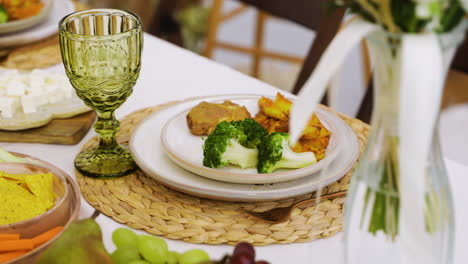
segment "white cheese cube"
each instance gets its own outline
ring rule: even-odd
[[[67,99],[72,98],[74,90],[66,76],[62,74],[48,72],[40,70],[34,70],[28,74],[20,72],[16,70],[0,70],[0,115],[6,117],[10,117],[14,116],[15,112],[22,110],[25,114],[37,112],[41,106],[59,103]]]
[[[45,93],[40,94],[32,95],[34,96],[35,104],[37,107],[45,105],[49,103],[49,94]]]
[[[43,75],[47,74],[47,72],[43,70],[39,69],[33,69],[31,72],[31,74],[36,75]]]
[[[21,97],[21,102],[22,108],[24,113],[33,113],[37,111],[37,106],[35,100],[35,96],[33,95],[24,95],[22,96]]]
[[[26,94],[29,95],[38,95],[47,94],[47,90],[43,87],[29,87],[29,89]]]
[[[5,87],[6,83],[9,81],[11,76],[8,74],[4,72],[1,74],[0,75],[0,86]]]
[[[64,97],[68,99],[72,97],[74,93],[74,89],[66,89],[63,91]]]
[[[4,118],[12,118],[16,112],[19,107],[19,99],[15,97],[14,98],[8,97],[1,97],[0,100],[0,106],[1,116]]]
[[[28,82],[29,85],[32,89],[33,90],[37,88],[41,88],[44,87],[45,83],[44,77],[40,75],[30,75],[28,80],[29,84]]]
[[[0,91],[2,91],[6,93],[7,88],[8,80],[1,80],[0,78]]]
[[[12,79],[7,83],[6,87],[7,91],[6,94],[9,96],[20,96],[25,95],[27,87],[26,86],[23,82],[15,78],[16,79]]]
[[[3,71],[2,72],[0,75],[0,78],[2,79],[11,80],[9,79],[20,78],[21,76],[19,70],[14,69],[11,69]]]
[[[50,94],[49,98],[49,102],[50,104],[54,104],[59,102],[63,100],[64,97],[61,92],[56,92],[58,93]]]
[[[60,82],[60,86],[59,86],[63,92],[65,98],[71,98],[74,92],[74,89],[70,82],[69,82],[67,78],[66,80]]]

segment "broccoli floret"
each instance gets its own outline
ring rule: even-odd
[[[229,122],[224,121],[219,123],[214,130],[205,141],[203,148],[203,152],[204,156],[203,165],[207,167],[216,168],[229,165],[236,165],[242,168],[252,168],[256,166],[258,161],[258,153],[257,146],[262,140],[266,136],[267,132],[258,123],[251,119],[247,119],[243,121]]]
[[[248,148],[256,148],[268,134],[268,131],[264,128],[257,122],[253,119],[245,119],[241,121],[234,121],[229,123],[231,124],[246,135],[246,138],[241,144]]]
[[[288,168],[292,169],[297,168],[302,168],[317,162],[313,152],[296,153],[290,148],[288,143],[289,139],[289,135],[286,133],[275,132],[266,137],[258,147],[258,160],[257,169],[259,173],[270,173],[279,168]]]

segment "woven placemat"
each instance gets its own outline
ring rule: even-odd
[[[3,57],[0,61],[0,67],[22,70],[31,70],[39,68],[46,68],[58,64],[62,62],[61,58],[58,34],[55,34],[46,38],[33,43],[15,47],[0,49],[0,56]],[[78,2],[74,2],[76,11],[79,11],[89,9],[88,6]]]
[[[201,198],[176,191],[164,186],[147,176],[140,170],[128,176],[111,180],[101,180],[85,177],[76,171],[76,177],[84,197],[90,205],[115,220],[132,228],[144,230],[149,233],[192,243],[217,244],[235,244],[240,241],[246,241],[258,245],[266,245],[276,243],[283,243],[303,242],[331,236],[342,230],[343,217],[342,208],[345,198],[338,198],[331,200],[324,200],[316,206],[298,208],[293,211],[290,219],[284,223],[273,224],[248,215],[242,209],[264,211],[278,207],[285,207],[296,201],[311,197],[313,193],[285,200],[253,203],[237,203]],[[144,109],[130,114],[121,121],[121,128],[118,134],[118,142],[127,142],[132,131],[139,122],[150,114],[174,103],[162,105]],[[361,121],[338,114],[357,134],[361,151],[367,139],[369,127]],[[351,172],[338,181],[323,189],[322,193],[329,193],[348,189]],[[84,149],[94,146],[98,142],[97,138],[93,138],[84,145]]]

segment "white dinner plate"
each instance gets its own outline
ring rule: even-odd
[[[7,47],[23,45],[30,43],[35,42],[48,37],[58,32],[58,24],[61,19],[68,14],[74,12],[75,10],[74,4],[69,0],[55,0],[52,4],[51,10],[47,18],[36,26],[17,32],[5,34],[0,34],[0,47]]]
[[[277,170],[273,173],[263,174],[258,173],[256,168],[244,169],[232,166],[219,168],[211,168],[203,166],[203,151],[202,146],[204,142],[203,137],[192,135],[187,125],[186,116],[192,108],[189,108],[176,115],[167,122],[162,131],[161,140],[164,149],[171,160],[180,166],[192,172],[205,177],[216,180],[235,183],[254,184],[262,184],[282,182],[293,180],[308,176],[321,170],[324,164],[330,163],[331,159],[335,158],[340,148],[339,141],[346,140],[347,136],[346,124],[337,116],[321,108],[317,112],[318,117],[327,129],[331,131],[331,136],[326,155],[324,159],[316,163],[306,167],[298,169],[287,169]],[[247,96],[244,98],[239,98],[231,101],[241,106],[245,106],[253,117],[259,110],[258,104],[259,96]],[[222,101],[216,101],[216,103],[222,103]]]
[[[327,169],[327,174],[320,178],[320,172],[295,180],[285,182],[269,184],[240,184],[217,181],[200,176],[184,169],[170,160],[166,154],[160,141],[163,126],[176,114],[203,101],[217,101],[227,99],[245,98],[247,95],[226,95],[222,96],[204,97],[180,103],[163,109],[154,113],[141,122],[135,129],[130,140],[130,150],[135,161],[146,174],[161,183],[174,189],[197,196],[230,201],[262,201],[282,199],[298,196],[312,192],[323,186],[330,184],[344,176],[353,166],[357,159],[359,154],[358,142],[356,136],[350,127],[346,126],[348,137],[345,141],[341,142],[340,150]],[[274,97],[274,93],[265,96]]]

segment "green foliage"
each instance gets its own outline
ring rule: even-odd
[[[364,9],[363,9],[361,5],[354,1],[347,1],[346,4],[351,12],[357,14],[358,14],[364,19],[369,21],[373,23],[377,23],[376,22],[373,16],[368,12]]]
[[[0,4],[0,23],[4,23],[8,22],[9,18],[8,14],[6,10],[3,5]]]
[[[458,0],[450,0],[450,8],[446,9],[445,13],[441,18],[441,27],[437,30],[439,33],[448,32],[455,28],[465,16],[465,13],[463,9]]]
[[[429,4],[429,17],[418,17],[417,11],[417,2],[410,0],[391,0],[390,3],[391,17],[393,22],[398,28],[398,33],[404,32],[409,33],[417,33],[432,30],[438,33],[450,32],[464,17],[465,13],[459,1],[460,0],[449,0],[443,3],[439,2],[434,2]],[[360,3],[356,0],[349,0],[344,2],[344,5],[348,7],[352,13],[355,13],[359,15],[364,19],[374,23],[383,23],[372,14]],[[375,9],[380,18],[385,17],[384,9],[379,5],[383,2],[366,0],[365,2],[370,6]],[[380,25],[388,30],[388,25],[384,23]]]
[[[419,19],[416,15],[416,4],[412,1],[391,1],[391,5],[392,15],[395,23],[399,26],[402,31],[412,33],[418,32],[422,30],[429,20]]]
[[[181,29],[184,46],[192,51],[199,52],[201,48],[201,40],[205,37],[208,26],[208,24],[210,9],[204,7],[200,5],[191,5],[175,13],[175,18],[181,25]]]

